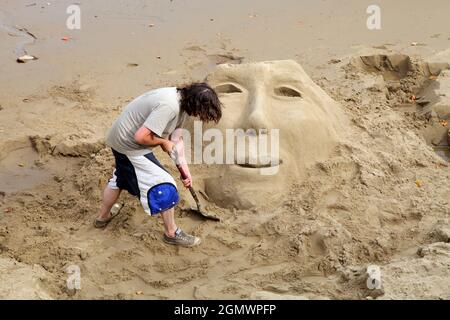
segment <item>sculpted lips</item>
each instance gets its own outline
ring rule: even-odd
[[[237,159],[235,163],[237,165],[241,167],[248,168],[254,168],[256,169],[261,168],[265,168],[274,167],[282,164],[283,160],[280,158],[275,158],[270,156],[267,156],[263,157],[259,157],[258,159],[252,158],[254,159],[247,157],[243,159]]]

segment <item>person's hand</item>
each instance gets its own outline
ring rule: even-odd
[[[183,185],[187,188],[191,187],[192,185],[192,177],[189,175],[186,179],[182,179]]]
[[[172,141],[168,140],[165,140],[161,145],[162,150],[165,152],[170,154],[172,151],[175,145]]]

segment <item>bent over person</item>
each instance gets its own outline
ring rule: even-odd
[[[178,153],[180,163],[187,176],[183,183],[185,187],[190,187],[192,183],[192,178],[185,160],[183,140],[180,128],[187,116],[195,117],[204,122],[213,121],[217,123],[221,117],[221,104],[215,91],[205,83],[194,83],[182,88],[170,87],[153,90],[141,95],[126,106],[107,134],[106,144],[110,147],[115,158],[115,169],[112,177],[104,190],[100,214],[93,224],[98,228],[104,228],[115,217],[111,213],[111,208],[116,202],[122,190],[127,190],[130,194],[139,198],[146,213],[153,215],[160,214],[163,220],[165,230],[163,239],[166,243],[185,246],[197,246],[200,242],[200,238],[184,233],[176,224],[174,218],[174,208],[179,200],[179,196],[174,179],[158,161],[152,151],[153,147],[160,146],[164,152],[169,153],[175,148]]]

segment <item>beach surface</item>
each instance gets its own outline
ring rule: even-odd
[[[2,0],[0,12],[0,298],[63,299],[405,299],[450,299],[450,171],[449,167],[450,75],[448,68],[450,61],[450,4],[447,0],[377,1],[381,9],[381,30],[367,29],[369,0],[320,1],[304,0],[264,1],[137,1],[81,1],[81,30],[68,30],[66,22],[71,1]],[[113,170],[113,156],[104,143],[106,132],[128,101],[153,88],[202,81],[222,63],[242,64],[270,60],[293,60],[300,64],[312,80],[340,105],[349,121],[345,139],[337,145],[331,156],[307,167],[304,179],[286,189],[283,204],[274,206],[268,201],[255,208],[225,208],[212,202],[207,207],[222,217],[222,222],[205,221],[176,209],[179,225],[204,239],[202,245],[195,249],[169,247],[162,242],[162,220],[146,215],[137,200],[126,194],[124,211],[104,230],[93,229],[92,223],[98,212],[102,190]],[[368,265],[381,269],[382,288],[368,288]],[[72,289],[66,285],[72,269],[81,271],[81,290]],[[200,181],[208,176],[208,167],[192,165],[193,181]],[[168,157],[158,150],[157,156],[175,177],[179,176]],[[190,193],[179,185],[182,199],[180,207],[192,204]],[[19,64],[16,59],[28,54],[39,58]]]

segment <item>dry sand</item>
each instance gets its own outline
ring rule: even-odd
[[[270,1],[199,1],[195,2],[169,1],[143,2],[82,1],[83,18],[82,31],[68,31],[65,27],[67,1],[4,1],[0,9],[0,238],[0,298],[78,299],[82,298],[135,299],[209,298],[388,299],[450,299],[450,178],[447,133],[450,128],[450,73],[444,68],[450,63],[448,1],[381,1],[383,27],[379,32],[365,29],[367,1],[285,1],[281,4]],[[263,61],[291,58],[301,64],[311,79],[339,104],[349,121],[345,139],[336,145],[329,157],[307,166],[303,179],[284,190],[287,194],[280,206],[265,202],[258,208],[226,210],[211,203],[208,207],[224,218],[222,223],[207,222],[176,212],[180,226],[204,238],[202,246],[192,249],[168,247],[161,242],[162,221],[145,215],[137,200],[126,195],[124,212],[103,231],[93,229],[92,220],[97,214],[101,189],[111,173],[113,158],[103,144],[105,132],[125,104],[140,93],[151,88],[203,79],[217,63]],[[366,285],[366,266],[373,264],[381,266],[382,290],[369,290]],[[75,264],[81,268],[81,290],[66,289],[67,267]],[[25,51],[40,59],[19,65],[14,60]],[[209,171],[201,166],[192,166],[193,176],[200,181]],[[169,159],[158,151],[159,158],[171,169]],[[190,201],[188,192],[182,191],[182,205]]]

